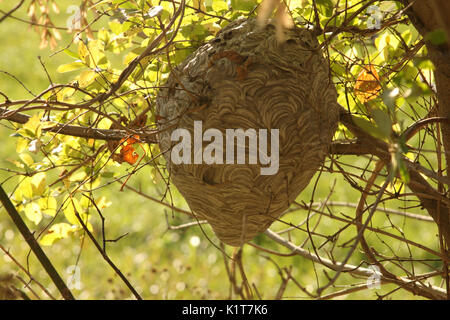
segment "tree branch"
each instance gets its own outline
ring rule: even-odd
[[[446,292],[441,288],[433,286],[427,286],[419,282],[403,277],[398,277],[395,279],[387,278],[371,269],[369,269],[349,264],[343,264],[339,262],[334,262],[326,258],[318,256],[296,245],[280,236],[269,229],[264,232],[266,236],[295,253],[314,262],[318,263],[326,267],[336,271],[341,270],[344,272],[348,272],[352,274],[367,277],[379,277],[380,281],[383,281],[396,284],[415,294],[419,294],[430,299],[446,300]]]
[[[10,216],[16,226],[34,253],[61,294],[66,300],[75,300],[72,294],[46,255],[43,251],[38,243],[22,219],[14,206],[5,192],[0,185],[0,199],[5,209]]]
[[[110,141],[111,140],[120,140],[130,136],[130,134],[124,130],[116,129],[102,129],[70,125],[66,124],[55,124],[55,126],[43,129],[45,131],[78,137]],[[5,110],[4,108],[0,108],[0,119],[5,119],[16,123],[25,124],[30,118],[30,116],[10,110]],[[157,130],[141,130],[135,129],[141,140],[150,144],[157,143]]]
[[[450,246],[450,206],[448,205],[449,199],[434,189],[421,175],[408,159],[404,159],[410,173],[410,179],[408,186],[417,196],[423,206],[428,212],[438,226],[448,246]],[[364,131],[354,123],[352,116],[341,106],[340,120],[358,139],[356,144],[352,144],[341,146],[331,146],[341,151],[350,152],[350,148],[355,149],[354,151],[364,155],[363,151],[377,156],[386,163],[390,163],[391,157],[388,144],[372,136]]]

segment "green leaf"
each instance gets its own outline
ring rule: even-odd
[[[64,209],[64,214],[68,222],[73,225],[77,225],[80,226],[80,223],[77,217],[76,218],[76,213],[78,213],[80,217],[83,221],[87,222],[88,215],[84,212],[83,208],[78,200],[74,198],[72,198]]]
[[[80,59],[79,55],[76,53],[68,49],[64,49],[66,50],[62,51],[71,57],[76,59]]]
[[[448,41],[447,36],[445,30],[441,29],[436,29],[426,34],[424,38],[425,40],[430,42],[432,44],[437,46],[445,43]]]
[[[317,6],[318,9],[321,14],[326,17],[331,17],[333,13],[334,4],[333,4],[332,0],[316,0]]]
[[[389,55],[390,41],[392,37],[387,30],[380,35],[380,36],[375,39],[375,45],[376,47],[380,53],[380,57],[383,62],[387,60]]]
[[[400,178],[403,182],[407,184],[408,183],[410,178],[408,170],[402,158],[402,154],[400,150],[398,150],[392,158],[392,168],[394,172],[399,174]]]
[[[408,169],[407,168],[402,159],[399,163],[399,172],[401,180],[405,183],[409,183],[410,178]]]
[[[99,40],[94,40],[89,42],[88,47],[89,55],[91,59],[89,60],[92,62],[90,66],[93,68],[97,67],[101,67],[106,68],[108,63],[108,61],[104,53],[103,47],[103,43]]]
[[[353,119],[356,124],[362,129],[366,132],[373,136],[377,138],[382,139],[386,138],[385,134],[376,126],[369,121],[360,117],[354,117]]]
[[[434,70],[435,68],[433,63],[428,58],[424,57],[416,57],[418,58],[414,58],[413,61],[414,66],[418,68],[418,69],[427,70]]]
[[[256,5],[257,5],[257,1],[251,0],[231,0],[231,6],[234,10],[249,11],[253,10]]]
[[[89,52],[87,47],[82,40],[81,42],[80,40],[78,47],[78,54],[80,58],[81,61],[85,63],[85,65],[89,66],[90,62],[89,56]]]
[[[372,111],[372,112],[375,122],[379,130],[385,138],[390,137],[392,130],[392,122],[388,114],[384,111],[379,109],[376,109]]]

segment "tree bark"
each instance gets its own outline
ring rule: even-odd
[[[437,110],[439,116],[443,117],[450,118],[450,47],[449,43],[450,37],[450,22],[448,18],[450,15],[450,1],[446,0],[408,0],[408,3],[414,4],[406,11],[411,21],[419,32],[425,38],[428,33],[439,29],[444,30],[447,36],[447,43],[439,45],[433,45],[430,41],[426,41],[426,45],[430,59],[433,63],[435,67],[434,71],[438,101]],[[450,162],[450,124],[442,124],[442,134],[447,166]],[[448,169],[446,174],[448,175]]]
[[[410,5],[406,12],[413,24],[425,40],[427,40],[426,36],[431,32],[440,29],[446,32],[447,42],[439,45],[426,41],[426,45],[429,57],[435,67],[434,73],[438,100],[437,109],[438,116],[443,117],[450,118],[450,47],[449,43],[450,37],[450,21],[447,19],[450,15],[450,1],[446,0],[403,0],[406,6]],[[434,210],[434,214],[440,215],[435,217],[430,210],[430,203],[427,201],[421,201],[424,206],[438,223],[441,234],[446,235],[450,233],[448,221],[450,216],[450,210],[446,207],[441,206],[439,202]],[[447,170],[445,174],[449,177],[448,167],[450,163],[450,125],[446,123],[442,123],[441,128],[445,157]],[[450,239],[446,238],[447,247],[450,247]]]

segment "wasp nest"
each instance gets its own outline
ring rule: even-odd
[[[201,47],[173,70],[164,88],[158,93],[157,106],[160,150],[164,153],[171,179],[198,218],[207,220],[220,240],[229,245],[239,246],[266,230],[290,205],[307,185],[315,173],[322,165],[337,125],[338,111],[335,89],[330,81],[327,63],[318,49],[318,43],[310,31],[302,29],[285,30],[285,42],[277,42],[274,25],[270,23],[261,29],[253,19],[241,19],[227,25],[213,40]],[[203,150],[210,144],[195,136],[194,123],[201,124],[202,133],[209,129],[217,129],[225,138],[227,129],[254,129],[256,133],[266,128],[267,142],[267,154],[278,155],[279,161],[274,158],[271,165],[268,161],[250,162],[250,134],[247,138],[245,163],[236,159],[239,152],[235,152],[233,163],[225,161],[226,151],[215,150],[214,156],[223,157],[223,164],[218,161],[210,164],[194,160],[199,154],[184,155],[187,150],[197,150],[193,142],[200,143]],[[191,134],[192,139],[179,139],[190,147],[183,150],[184,162],[173,161],[174,143],[172,133],[181,127]],[[273,129],[278,129],[278,154],[273,146],[275,137],[270,134]],[[263,174],[261,169],[272,165],[279,171]]]

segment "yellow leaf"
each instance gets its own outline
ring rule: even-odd
[[[33,196],[33,190],[30,178],[26,178],[20,185],[19,189],[21,190],[21,195],[26,198],[30,200]]]
[[[21,153],[23,154],[19,154],[20,159],[28,166],[31,166],[34,162],[33,158],[28,154],[26,153]]]
[[[69,181],[74,182],[79,182],[83,181],[86,177],[86,173],[83,171],[78,171],[69,176]]]
[[[44,193],[46,186],[46,174],[43,172],[35,174],[31,179],[31,182],[33,190],[33,194],[36,195],[40,195]]]
[[[39,137],[41,134],[41,123],[40,121],[41,117],[39,114],[35,114],[23,125],[23,129],[29,134],[33,136]]]
[[[201,12],[198,12],[197,15],[199,17],[203,17],[204,15],[205,14],[201,13],[206,11],[206,6],[205,8],[204,0],[193,0],[193,7],[200,10]]]
[[[228,10],[228,5],[226,1],[222,0],[214,0],[212,3],[212,9],[216,12],[218,12],[224,10]]]
[[[20,187],[16,189],[14,193],[14,199],[16,202],[21,203],[23,200],[23,196],[22,187],[21,189]]]
[[[88,224],[88,221],[89,215],[85,213],[80,203],[77,199],[74,198],[70,200],[69,199],[68,204],[64,210],[64,213],[66,218],[70,224],[74,225],[81,226],[81,224],[76,216],[77,212],[81,219],[85,224]]]
[[[89,53],[87,48],[83,41],[80,41],[78,47],[78,55],[83,62],[87,65],[90,65]]]
[[[70,72],[76,70],[83,68],[87,67],[86,66],[83,62],[79,61],[77,61],[70,63],[61,65],[57,68],[57,72],[62,73]]]
[[[77,229],[76,227],[66,223],[60,223],[53,225],[48,231],[46,235],[44,235],[40,241],[40,244],[46,246],[52,245],[55,241],[61,239],[66,238],[69,234]]]
[[[19,137],[16,144],[16,151],[17,153],[21,153],[25,150],[28,145],[28,140],[27,140],[23,138]]]
[[[27,204],[24,209],[25,214],[28,219],[33,222],[37,225],[42,219],[42,213],[38,204],[34,202]]]
[[[55,198],[50,196],[48,197],[40,198],[38,202],[42,212],[43,213],[50,216],[54,217],[56,213],[57,209],[57,202]]]
[[[83,88],[88,86],[89,85],[94,81],[98,74],[95,71],[91,70],[86,70],[82,72],[81,73],[78,77],[79,86]]]

